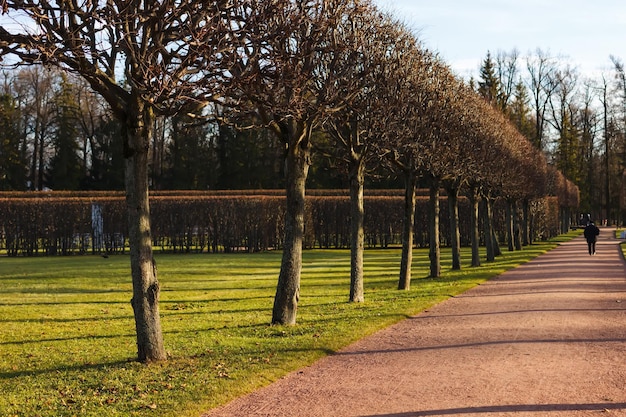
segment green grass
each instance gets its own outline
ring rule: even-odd
[[[622,254],[626,260],[626,241],[622,241],[620,244],[621,250],[622,250]],[[617,239],[621,239],[621,235],[624,230],[623,228],[617,228],[615,232],[615,236]]]
[[[477,268],[468,267],[469,253],[464,253],[465,264],[461,271],[449,271],[450,255],[445,249],[443,254],[444,276],[438,279],[428,279],[428,253],[424,250],[415,251],[411,291],[397,291],[400,250],[370,250],[365,253],[366,303],[348,304],[349,280],[349,256],[346,250],[304,252],[301,295],[297,326],[269,326],[281,253],[240,254],[157,255],[159,278],[162,289],[160,306],[166,347],[170,358],[164,363],[144,365],[134,361],[136,353],[128,256],[108,257],[0,258],[0,416],[193,416],[271,382],[290,371],[306,365],[354,341],[472,287],[555,246],[557,241],[532,245],[520,252],[506,253],[496,261]]]

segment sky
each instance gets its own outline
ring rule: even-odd
[[[499,51],[509,52],[516,48],[522,58],[539,49],[555,57],[560,57],[583,74],[591,77],[610,70],[612,66],[609,56],[614,55],[626,63],[626,1],[622,0],[374,0],[380,9],[390,12],[412,30],[427,48],[438,52],[445,62],[449,64],[457,75],[468,79],[471,75],[477,76],[481,63],[489,51],[494,55]]]

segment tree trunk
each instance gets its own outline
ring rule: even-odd
[[[400,273],[398,288],[400,290],[409,290],[411,282],[411,272],[412,260],[413,242],[415,211],[416,199],[415,190],[417,179],[413,172],[405,172],[405,189],[404,210],[403,221],[402,244],[402,251]]]
[[[480,241],[479,218],[479,210],[480,196],[477,187],[472,187],[469,195],[471,210],[471,235],[472,257],[471,265],[476,267],[481,265],[480,258]]]
[[[530,212],[529,207],[530,203],[528,199],[523,199],[523,205],[522,209],[523,213],[522,224],[522,245],[527,246],[531,243],[530,230],[530,223],[529,214]]]
[[[364,160],[360,158],[352,161],[352,166],[350,170],[350,188],[351,210],[351,269],[350,302],[364,302],[363,252],[364,248],[364,212],[363,191],[364,177],[365,173],[364,166]]]
[[[518,207],[517,201],[513,201],[513,220],[514,240],[515,250],[522,250],[521,222]]]
[[[430,277],[436,278],[441,276],[440,249],[440,234],[439,223],[440,207],[439,198],[440,194],[439,187],[440,183],[438,179],[431,179],[430,192],[430,206],[429,227],[430,243],[429,247],[430,269]]]
[[[565,234],[569,231],[571,224],[571,210],[568,206],[563,208],[562,223],[562,229],[561,233]],[[607,219],[610,219],[610,215],[607,214]]]
[[[128,116],[124,138],[125,172],[125,179],[129,232],[131,270],[133,286],[133,296],[131,302],[134,313],[137,337],[138,359],[143,362],[166,360],[159,314],[159,297],[160,291],[152,249],[148,192],[148,151],[152,124],[153,110],[139,101]]]
[[[483,217],[483,223],[486,251],[486,260],[490,262],[495,260],[494,240],[493,239],[491,207],[488,196],[484,196],[482,200],[483,210],[482,209]]]
[[[490,219],[491,238],[493,247],[494,256],[496,257],[502,255],[502,254],[496,230],[494,226],[493,215],[494,217],[493,207],[496,199],[488,198],[487,203],[489,208],[488,211]]]
[[[461,270],[461,252],[460,241],[459,218],[458,199],[459,191],[458,186],[455,184],[447,188],[450,226],[452,258],[452,270]]]
[[[31,183],[29,189],[29,190],[38,190],[38,183],[37,170],[38,162],[39,143],[37,139],[38,125],[39,122],[37,117],[35,128],[35,137],[33,141],[32,159],[30,165],[30,179]]]
[[[508,249],[510,252],[514,251],[514,222],[513,218],[514,216],[513,209],[514,211],[513,203],[513,199],[506,199],[506,224],[507,232],[506,230]]]
[[[292,140],[290,137],[285,161],[286,187],[286,207],[283,252],[281,265],[273,308],[272,324],[287,325],[295,325],[300,288],[300,278],[302,263],[302,251],[304,236],[305,192],[305,185],[310,163],[310,145],[308,139],[308,129],[300,128],[298,132],[292,135],[298,139]]]
[[[39,152],[38,159],[37,180],[38,184],[37,185],[39,191],[44,190],[45,186],[44,181],[44,176],[45,168],[44,164],[45,142],[45,135],[42,128],[42,130],[39,134]]]

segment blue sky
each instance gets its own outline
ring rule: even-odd
[[[611,67],[609,55],[614,55],[626,62],[626,1],[622,0],[373,0],[381,9],[389,11],[411,28],[428,48],[438,51],[457,74],[466,77],[477,72],[488,50],[494,53],[500,50],[508,52],[515,48],[524,56],[538,48],[555,56],[563,56],[566,61],[588,76]]]

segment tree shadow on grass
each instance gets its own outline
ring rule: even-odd
[[[79,364],[68,366],[62,366],[50,368],[31,370],[18,370],[11,372],[0,372],[0,380],[28,376],[37,376],[45,374],[54,374],[60,372],[95,370],[101,371],[104,369],[120,367],[130,363],[137,363],[136,358],[116,361],[95,363],[93,364]]]

